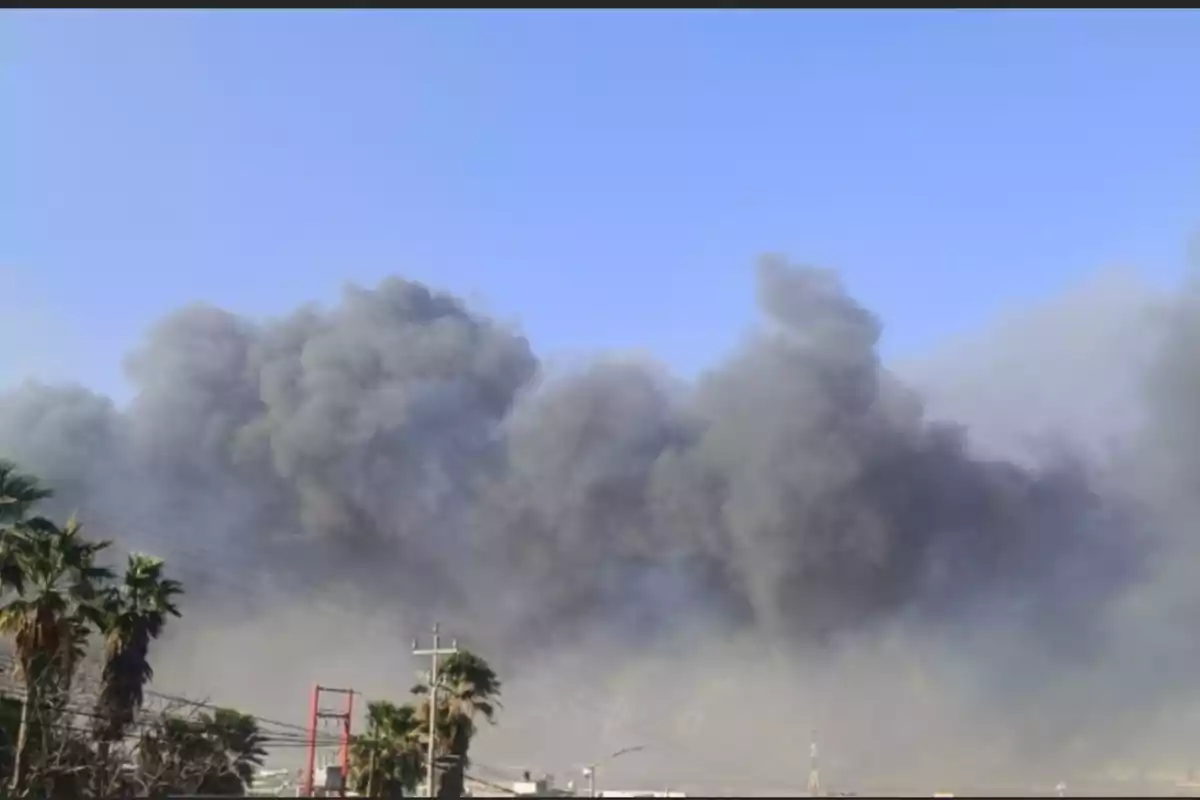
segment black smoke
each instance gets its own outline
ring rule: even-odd
[[[400,601],[462,607],[486,614],[471,586],[518,597],[499,622],[544,634],[560,623],[603,624],[615,614],[629,627],[676,624],[699,608],[786,637],[825,638],[900,612],[947,621],[1004,603],[1038,625],[1081,636],[1109,593],[1136,577],[1141,541],[1129,534],[1116,498],[1097,493],[1085,464],[1066,455],[1033,468],[973,457],[963,428],[926,419],[920,399],[879,363],[880,321],[845,294],[835,275],[765,258],[758,273],[763,325],[732,357],[686,387],[655,364],[605,359],[566,374],[543,375],[526,339],[445,295],[397,278],[370,290],[351,287],[333,310],[305,308],[281,320],[255,322],[209,306],[185,307],[157,323],[126,365],[137,396],[125,410],[81,388],[25,386],[2,399],[4,448],[59,487],[59,500],[117,533],[122,529],[203,553],[232,548],[242,563],[320,564],[321,574],[359,572]]]
[[[80,387],[26,385],[0,398],[0,449],[57,486],[59,509],[77,510],[92,530],[175,557],[197,602],[214,603],[269,580],[282,597],[348,585],[359,603],[459,621],[506,664],[519,666],[525,644],[568,647],[596,632],[631,646],[686,631],[752,632],[814,651],[899,624],[946,636],[988,664],[989,685],[1015,696],[1041,697],[1036,682],[1097,661],[1113,651],[1115,606],[1146,582],[1178,524],[1148,510],[1155,498],[1115,476],[1113,466],[1064,446],[1031,464],[981,455],[971,448],[969,428],[929,417],[920,395],[880,362],[881,322],[846,293],[835,274],[767,257],[757,270],[761,324],[733,355],[690,384],[648,361],[607,357],[561,372],[542,365],[523,336],[448,295],[395,277],[372,289],[348,288],[334,309],[304,308],[280,320],[251,320],[206,305],[180,309],[156,323],[126,364],[136,396],[125,409]],[[1163,401],[1169,451],[1197,438],[1195,403]],[[1200,382],[1180,367],[1163,365],[1159,397],[1196,396]],[[1165,462],[1154,465],[1170,476],[1199,475],[1196,463]],[[1190,339],[1167,354],[1192,366]],[[1171,487],[1171,501],[1197,496],[1191,483]]]

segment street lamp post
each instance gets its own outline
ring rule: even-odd
[[[588,779],[588,795],[591,799],[596,797],[596,770],[599,765],[607,763],[623,755],[644,750],[644,746],[638,745],[624,748],[613,753],[597,762],[591,764],[583,768],[583,775]]]

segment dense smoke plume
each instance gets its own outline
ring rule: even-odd
[[[1123,419],[1105,431],[1056,429],[1079,415],[1032,411],[1034,455],[1004,448],[1023,412],[1021,391],[1004,405],[1005,423],[970,400],[953,364],[982,357],[983,348],[907,366],[905,381],[879,361],[880,321],[846,294],[835,274],[767,258],[757,270],[762,323],[734,354],[689,385],[645,360],[605,358],[558,373],[543,366],[524,338],[448,295],[393,277],[372,290],[349,287],[335,309],[304,308],[280,320],[255,321],[202,305],[175,311],[153,327],[126,366],[137,397],[124,409],[80,387],[26,385],[0,398],[0,450],[57,486],[59,510],[77,510],[94,532],[166,554],[190,588],[189,616],[177,626],[160,680],[196,685],[264,714],[295,718],[308,683],[346,681],[376,693],[403,694],[413,667],[404,644],[435,618],[498,665],[510,688],[505,719],[481,744],[498,758],[558,769],[641,739],[649,746],[630,773],[720,789],[801,788],[808,730],[820,726],[835,777],[906,781],[1025,765],[1022,780],[1103,767],[1163,743],[1162,701],[1195,696],[1193,628],[1200,594],[1190,588],[1198,548],[1188,527],[1197,503],[1200,304],[1192,291],[1161,307],[1136,292],[1121,292],[1123,305],[1071,318],[1041,313],[1047,333],[1024,348],[1042,353],[1080,325],[1124,326],[1110,373],[1084,380],[1064,378],[1079,352],[1024,374],[1031,386],[1063,379],[1057,410],[1093,403],[1101,384],[1123,385],[1113,404],[1088,419]],[[978,381],[982,398],[1004,381],[1011,356]],[[964,423],[931,415],[917,386]],[[1141,402],[1141,374],[1154,354],[1148,403]]]

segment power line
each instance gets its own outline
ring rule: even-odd
[[[146,689],[143,693],[148,697],[212,711],[232,710],[254,720],[260,731],[260,740],[266,743],[307,746],[311,739],[310,731],[306,728],[205,701]],[[85,677],[79,676],[73,681],[78,686],[86,687],[90,683],[93,687],[90,692],[85,688],[77,689],[62,707],[63,711],[82,717],[94,719],[106,719],[105,715],[95,712],[95,706],[99,698],[98,683]],[[27,700],[27,694],[23,687],[16,686],[6,692],[16,699]],[[139,717],[132,724],[135,729],[145,729],[155,724],[153,720]],[[6,671],[16,663],[13,656],[0,657],[0,670]],[[324,747],[343,743],[341,739],[321,738],[318,742]],[[271,726],[289,731],[294,729],[298,733],[270,731]]]
[[[107,715],[99,713],[92,707],[69,701],[57,707],[53,701],[43,701],[36,710],[41,711],[57,711],[67,714],[88,719],[107,720]],[[276,734],[260,727],[257,740],[263,743],[302,746],[307,746],[310,741],[295,734]],[[126,735],[138,735],[154,728],[158,719],[139,717],[130,723],[131,733]],[[12,698],[25,702],[29,698],[24,691],[12,692]],[[320,739],[319,742],[324,745],[342,744],[342,739]],[[242,714],[258,722],[268,722],[251,714]],[[86,702],[90,700],[94,703],[95,699],[83,695],[79,698]],[[207,707],[203,704],[191,703],[196,707]],[[90,733],[89,730],[80,729],[76,732]]]
[[[256,589],[262,585],[228,580],[216,569],[196,570],[196,564],[209,561],[214,554],[210,548],[191,548],[164,543],[162,551],[172,557],[170,570],[186,578],[209,584],[226,592],[245,597],[262,596]],[[438,655],[448,655],[458,651],[456,642],[449,648],[441,648],[435,626],[433,650],[418,651],[414,641],[414,654],[431,656],[430,693],[430,735],[427,776],[431,793],[437,765],[434,750],[436,741],[437,693],[439,688]],[[102,538],[114,542],[114,550],[122,554],[145,549],[135,545],[141,542],[151,543],[155,537],[128,525],[118,526],[125,535],[112,535],[109,530],[117,531],[103,518],[89,517],[88,527],[99,532]],[[303,747],[310,743],[309,729],[299,724],[272,719],[239,710],[262,726],[270,726],[298,733],[269,735],[271,731],[265,731],[261,740],[275,747]],[[181,695],[145,688],[144,693],[146,697],[213,710],[234,709]],[[333,603],[319,595],[315,604],[319,608],[339,612],[352,610],[344,603]],[[101,718],[96,713],[78,707],[78,700],[71,712],[88,718]],[[15,655],[0,656],[0,663],[10,666],[16,662]],[[341,744],[345,742],[321,738],[322,745]],[[134,725],[139,728],[151,724],[140,718]],[[269,577],[277,576],[280,569],[264,573]],[[94,703],[97,697],[93,696],[87,699]]]
[[[258,723],[296,731],[307,736],[310,728],[297,724],[285,722],[254,714],[246,713],[232,707],[192,698],[182,695],[159,691],[146,687],[143,691],[144,696],[157,699],[215,711],[226,710],[235,710],[255,719]],[[99,698],[100,682],[87,675],[75,675],[71,682],[77,686],[90,686],[91,691],[80,691],[76,693],[94,701]],[[12,655],[0,656],[0,673],[11,673],[12,668],[17,666],[17,658]],[[24,689],[16,684],[14,691],[20,692]]]

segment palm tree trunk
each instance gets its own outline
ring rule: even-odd
[[[29,716],[30,707],[33,701],[32,687],[27,684],[25,697],[22,705],[17,744],[14,756],[13,767],[13,772],[9,789],[15,794],[19,793],[25,783],[27,768],[27,755],[30,723]]]
[[[106,796],[109,760],[111,751],[111,742],[106,738],[101,738],[97,743],[97,761],[93,775],[93,797],[102,798]]]
[[[469,738],[465,731],[465,726],[459,725],[451,738],[446,767],[442,770],[436,796],[441,800],[457,800],[463,796],[465,787],[465,766],[467,762],[467,753],[469,746]]]
[[[457,800],[462,797],[465,784],[464,770],[461,760],[457,760],[453,765],[449,765],[441,771],[440,779],[437,790],[437,797],[441,800]]]

